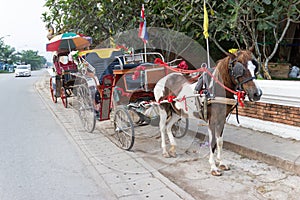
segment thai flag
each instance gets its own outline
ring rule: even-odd
[[[141,16],[141,20],[139,28],[139,32],[138,36],[145,42],[143,43],[147,43],[148,39],[148,34],[146,26],[146,19],[144,13],[144,4],[142,4],[141,14],[140,18]]]

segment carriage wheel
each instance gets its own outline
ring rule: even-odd
[[[125,150],[130,150],[133,146],[135,137],[134,132],[134,127],[133,122],[127,109],[123,106],[118,106],[114,111],[114,123],[115,137],[117,141],[117,145],[121,148]]]
[[[180,118],[172,127],[171,129],[172,133],[175,138],[181,138],[186,135],[189,125],[189,121],[188,118]]]
[[[87,132],[91,133],[94,131],[96,122],[96,117],[92,98],[91,93],[89,89],[86,84],[82,84],[77,87],[76,88],[76,96],[78,103],[78,111],[79,117],[81,121],[82,125]]]
[[[54,94],[53,81],[51,76],[50,81],[50,90],[52,101],[55,103],[57,103],[57,98]]]
[[[67,107],[67,103],[68,105],[66,90],[64,87],[61,87],[60,96],[63,104],[66,109]]]

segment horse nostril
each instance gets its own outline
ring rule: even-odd
[[[254,92],[254,97],[260,98],[262,96],[262,92],[263,91],[259,90],[255,93]]]

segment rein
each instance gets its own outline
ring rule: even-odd
[[[205,72],[218,84],[223,88],[229,92],[237,96],[237,100],[239,104],[243,107],[244,107],[244,105],[243,101],[245,98],[245,92],[240,90],[235,91],[231,89],[226,86],[215,77],[207,68],[203,67],[200,68],[195,70],[188,70],[176,68],[173,68],[167,65],[163,65],[163,66],[172,71],[187,74],[199,72]],[[162,65],[161,62],[158,61],[158,62],[155,61],[156,64],[158,64]],[[246,82],[251,81],[247,79],[246,79]],[[251,79],[252,81],[253,77],[251,77]],[[243,82],[245,83],[244,80]]]

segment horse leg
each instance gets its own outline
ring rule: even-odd
[[[178,121],[179,117],[176,115],[172,115],[171,118],[168,123],[166,129],[168,136],[171,146],[171,148],[169,150],[169,155],[172,157],[176,157],[176,142],[172,133],[172,127],[174,124],[174,123]]]
[[[216,142],[215,140],[216,140],[214,133],[214,129],[213,129],[209,126],[208,125],[209,141],[209,148],[210,150],[209,161],[211,168],[211,174],[214,176],[221,176],[222,174],[222,173],[216,165],[214,158],[214,154]]]
[[[164,156],[162,157],[169,158],[170,156],[166,148],[166,137],[165,139],[166,133],[166,128],[167,116],[167,112],[163,109],[159,109],[160,116],[160,120],[159,124],[161,135],[161,146],[163,151],[162,155]]]
[[[218,165],[219,169],[226,171],[231,169],[230,168],[230,167],[222,161],[221,157],[222,153],[223,143],[223,138],[222,134],[223,130],[222,129],[220,136],[217,136],[216,140],[217,142],[217,162],[219,163]]]

